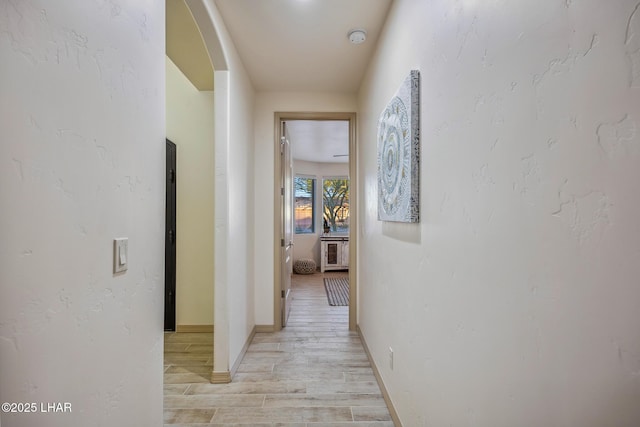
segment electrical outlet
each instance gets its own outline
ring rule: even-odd
[[[394,368],[394,353],[392,348],[390,346],[389,348],[389,357],[390,369],[393,370]]]

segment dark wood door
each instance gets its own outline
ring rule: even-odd
[[[175,331],[176,315],[176,156],[177,154],[176,145],[167,139],[166,142],[166,211],[165,234],[165,306],[164,329],[170,331]]]

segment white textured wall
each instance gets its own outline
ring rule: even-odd
[[[274,93],[265,92],[256,94],[255,109],[255,160],[254,178],[256,212],[255,217],[255,301],[256,325],[274,325],[274,265],[273,240],[275,187],[274,182],[274,170],[275,136],[274,121],[276,112],[352,112],[356,110],[356,96],[349,94],[325,93]]]
[[[256,207],[254,203],[254,161],[253,138],[254,94],[252,85],[239,59],[233,57],[230,69],[230,117],[228,155],[228,232],[228,285],[230,332],[230,359],[232,363],[236,361],[252,330],[256,323],[253,309],[255,291],[254,278],[254,218],[257,213],[262,211],[262,207]]]
[[[165,123],[164,10],[163,2],[92,2],[69,0],[62,5],[42,0],[0,1],[0,121],[3,154],[0,158],[0,196],[3,202],[0,217],[0,402],[70,402],[73,412],[64,414],[2,414],[4,427],[63,426],[162,425],[163,280]],[[125,274],[112,275],[114,237],[129,237],[129,269]]]
[[[254,125],[254,92],[252,84],[213,0],[187,0],[188,4],[199,26],[213,62],[215,81],[215,239],[215,304],[214,371],[225,374],[232,368],[255,325],[254,308],[254,171],[253,133]]]
[[[349,163],[325,163],[294,160],[293,173],[316,178],[315,199],[315,204],[314,208],[315,216],[315,232],[312,234],[294,234],[294,246],[293,254],[294,260],[305,258],[309,258],[316,261],[317,266],[320,266],[320,237],[322,233],[323,204],[322,195],[322,180],[326,177],[330,177],[349,176]],[[290,142],[295,145],[295,140]]]
[[[359,159],[361,191],[360,254],[360,324],[404,426],[528,426],[597,427],[607,425],[631,427],[640,425],[640,201],[638,186],[640,179],[640,14],[637,0],[451,1],[396,0],[359,95]],[[383,223],[376,220],[376,128],[378,115],[412,67],[422,70],[421,114],[421,224],[414,225]],[[389,370],[388,346],[395,350],[395,370]]]
[[[176,325],[213,325],[214,250],[214,100],[212,91],[199,91],[193,85],[167,56],[166,61],[167,87],[167,137],[177,145],[177,244]]]

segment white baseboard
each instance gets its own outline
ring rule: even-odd
[[[229,371],[212,371],[211,380],[210,380],[212,384],[226,384],[231,382],[231,375]]]
[[[214,325],[176,325],[176,333],[214,333]]]
[[[256,333],[270,333],[275,332],[275,330],[274,325],[256,325],[255,330]]]
[[[232,366],[230,373],[231,379],[235,375],[246,353],[248,348],[256,333],[257,326],[254,326],[241,351],[236,360]]]
[[[389,410],[391,417],[395,427],[402,427],[402,424],[394,407],[391,399],[377,367],[372,357],[365,339],[358,324],[357,328],[357,332],[362,342],[364,348],[373,370],[376,379],[385,401]]]

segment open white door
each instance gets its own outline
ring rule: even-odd
[[[286,130],[286,124],[283,120],[281,132],[281,183],[282,223],[281,242],[280,242],[282,254],[281,255],[282,264],[281,269],[281,293],[282,327],[286,326],[291,306],[290,302],[292,269],[293,263],[293,169],[290,142]]]

